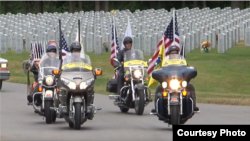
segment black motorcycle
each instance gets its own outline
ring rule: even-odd
[[[194,93],[194,89],[191,84],[188,83],[197,76],[197,70],[192,67],[188,67],[185,58],[178,54],[171,54],[165,57],[163,64],[161,69],[153,71],[152,74],[152,78],[158,81],[161,85],[156,89],[155,96],[155,105],[156,113],[151,113],[158,116],[159,120],[161,120],[168,124],[175,125],[183,124],[194,115],[194,103],[193,99]]]
[[[125,73],[124,78],[125,82],[123,87],[122,87],[120,91],[121,95],[109,95],[109,99],[114,99],[114,105],[118,106],[122,112],[127,113],[130,108],[135,109],[136,114],[138,115],[142,115],[144,111],[145,106],[146,106],[152,101],[150,91],[146,85],[144,83],[145,77],[146,79],[145,72],[145,68],[147,68],[147,62],[144,61],[143,53],[141,50],[131,49],[133,50],[128,50],[124,55],[124,64],[120,63],[117,59],[114,59],[114,63],[116,67],[115,70],[119,69],[122,64],[124,67]],[[110,79],[107,84],[106,91],[110,92],[117,93],[117,80],[115,79]]]

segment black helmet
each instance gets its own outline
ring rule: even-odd
[[[73,50],[77,51],[81,51],[81,45],[79,41],[73,41],[70,46],[70,52],[74,51]]]
[[[175,45],[171,45],[168,50],[168,54],[170,54],[171,51],[175,51],[179,52],[179,48]]]
[[[126,36],[123,41],[124,47],[126,43],[131,43],[132,45],[133,42],[131,37],[127,36]]]
[[[46,51],[47,52],[51,52],[52,51],[56,53],[57,49],[55,45],[48,45]]]

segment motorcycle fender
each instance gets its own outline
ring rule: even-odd
[[[136,84],[135,87],[135,89],[142,90],[144,90],[144,85],[142,84]]]
[[[170,105],[180,105],[180,101],[178,100],[180,100],[178,96],[170,96]]]
[[[76,102],[82,102],[82,98],[78,96],[77,96],[73,98],[73,102],[75,103]]]
[[[53,100],[53,91],[51,90],[46,90],[44,94],[44,100]]]

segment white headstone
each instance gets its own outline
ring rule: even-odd
[[[152,49],[151,42],[152,38],[151,40],[152,36],[150,35],[146,35],[148,36],[144,36],[144,41],[145,43],[143,47],[144,51],[145,56],[146,55],[150,55],[149,56],[153,54],[151,53]]]
[[[224,33],[220,33],[218,36],[218,53],[225,53],[226,49],[226,35]]]
[[[191,50],[191,34],[190,33],[186,33],[185,36],[185,49],[186,53],[189,53]]]
[[[17,46],[16,50],[17,55],[18,54],[22,54],[23,52],[23,35],[21,34],[17,34],[17,41],[16,44],[17,42],[16,48]]]
[[[98,55],[102,54],[103,50],[102,44],[101,40],[102,42],[102,37],[100,35],[96,35],[94,41],[95,41],[94,46],[95,54]]]
[[[0,47],[1,53],[5,54],[6,52],[7,54],[8,48],[6,44],[7,39],[7,35],[0,32],[0,42],[1,40]]]
[[[93,40],[94,37],[94,34],[91,32],[90,31],[87,35],[87,52],[94,52],[93,42],[94,38]]]
[[[250,27],[247,27],[245,33],[245,46],[250,46]]]

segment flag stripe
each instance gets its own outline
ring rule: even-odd
[[[175,13],[175,19],[173,16],[166,30],[165,31],[163,36],[164,40],[165,55],[169,55],[167,54],[168,50],[168,47],[172,44],[174,43],[179,49],[180,51],[179,41],[178,26],[176,12]],[[160,40],[156,48],[156,50],[149,65],[148,69],[148,73],[150,76],[153,71],[155,66],[156,66],[155,64],[158,57],[160,48],[162,41],[163,40]],[[173,36],[173,20],[175,20],[175,33]]]

